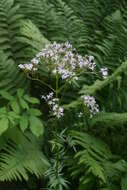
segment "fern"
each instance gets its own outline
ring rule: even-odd
[[[18,144],[20,145],[13,144],[15,143],[10,142],[3,147],[4,152],[0,154],[0,181],[4,181],[21,180],[24,178],[26,180],[28,180],[28,172],[32,174],[34,174],[38,177],[42,176],[47,168],[49,167],[49,163],[48,162],[42,153],[39,145],[35,139],[30,135],[29,137],[28,135],[28,139],[21,137],[23,138],[22,143]]]
[[[97,187],[101,189],[102,185],[103,186],[110,188],[111,188],[118,179],[121,179],[121,173],[126,173],[126,169],[125,168],[127,164],[124,160],[117,160],[118,158],[113,155],[108,147],[104,142],[93,136],[86,133],[80,132],[72,131],[73,143],[76,145],[80,145],[83,149],[84,150],[79,150],[76,154],[75,158],[78,158],[78,162],[79,166],[77,169],[77,173],[78,173],[80,177],[81,183],[86,184],[90,182],[92,183],[91,180],[91,174],[100,179],[100,181]],[[72,175],[76,176],[75,171],[71,173],[73,174]],[[113,156],[116,161],[113,164]],[[83,169],[84,166],[84,171]]]
[[[15,60],[17,60],[20,54],[19,53],[19,52],[21,48],[19,44],[17,44],[16,39],[17,36],[19,35],[20,21],[23,17],[18,11],[19,9],[19,5],[14,5],[14,0],[3,0],[1,1],[0,2],[0,37],[0,46],[2,51],[3,49],[6,53],[6,55],[14,59]]]
[[[34,50],[33,51],[33,54],[32,55],[39,51],[43,48],[44,48],[45,45],[49,43],[47,39],[45,38],[44,37],[39,30],[31,21],[32,20],[25,20],[21,22],[20,35],[20,37],[16,38],[23,44],[28,44],[29,46],[29,50],[28,54],[29,53],[28,55],[30,56],[30,51]]]
[[[29,84],[29,83],[26,79],[23,73],[21,73],[15,63],[12,59],[8,58],[4,52],[0,52],[0,75],[1,81],[0,86],[0,90],[4,90],[9,91],[12,93],[16,92],[17,88],[21,88],[19,87],[26,89],[24,90],[28,90]]]
[[[127,113],[101,113],[99,114],[93,118],[91,122],[90,121],[90,126],[92,127],[96,125],[101,125],[106,126],[104,125],[108,126],[107,125],[113,126],[117,125],[117,126],[121,124],[126,124],[127,120]]]
[[[61,42],[69,40],[77,52],[83,55],[89,54],[95,56],[97,67],[108,67],[109,72],[109,76],[106,80],[102,81],[88,75],[82,75],[76,83],[69,84],[62,103],[66,103],[65,107],[66,117],[63,118],[59,131],[68,125],[68,132],[71,128],[81,130],[80,132],[73,131],[71,137],[73,138],[72,143],[74,149],[70,148],[66,153],[72,164],[72,175],[77,180],[75,181],[69,176],[65,167],[60,169],[59,177],[63,171],[66,173],[72,184],[80,180],[79,190],[83,189],[116,190],[121,188],[123,190],[126,188],[126,170],[127,164],[126,140],[127,132],[125,127],[127,119],[127,110],[126,105],[127,99],[126,82],[127,78],[126,75],[127,65],[126,61],[127,55],[127,21],[127,2],[124,0],[119,1],[113,0],[97,0],[93,1],[89,0],[31,0],[27,1],[21,0],[0,0],[0,50],[0,80],[1,78],[0,90],[5,90],[15,94],[18,87],[23,88],[28,91],[29,89],[29,83],[17,67],[18,64],[29,62],[35,55],[39,51],[43,48],[45,44],[55,40]],[[42,176],[49,165],[46,159],[42,153],[39,144],[32,139],[34,138],[24,133],[22,137],[15,131],[9,133],[10,127],[5,131],[0,138],[0,151],[0,181],[7,181],[28,179],[29,173],[34,174],[38,177]],[[92,119],[88,121],[88,128],[86,127],[85,118],[77,118],[76,114],[82,102],[76,97],[83,94],[94,95],[100,107],[103,111]],[[48,72],[47,68],[43,68],[36,73],[43,81],[53,86],[55,83],[55,78]],[[32,84],[32,92],[38,96],[43,93],[47,92],[47,88],[40,87],[36,80]],[[46,127],[46,135],[45,142],[51,138],[50,127],[49,132]],[[51,126],[53,121],[46,116],[45,119],[45,124]],[[51,167],[48,174],[52,184],[52,175],[54,171]],[[50,155],[49,147],[46,147],[46,155]],[[45,104],[43,110],[47,113]],[[74,151],[77,150],[76,157]],[[66,143],[63,145],[68,148]],[[66,188],[64,184],[65,180],[62,185]],[[72,113],[69,109],[73,109]],[[103,137],[103,141],[99,139]],[[15,108],[13,103],[13,110]]]

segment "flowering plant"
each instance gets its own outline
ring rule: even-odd
[[[60,89],[64,89],[66,85],[65,84],[69,82],[70,84],[72,80],[78,80],[81,74],[86,73],[90,73],[94,75],[95,74],[99,76],[99,72],[97,72],[96,65],[95,61],[93,56],[86,56],[84,57],[76,53],[75,49],[73,49],[71,44],[68,42],[61,44],[55,42],[52,44],[48,44],[32,59],[30,63],[26,64],[21,64],[20,63],[19,68],[24,70],[27,74],[28,77],[30,73],[32,75],[31,80],[37,72],[38,70],[41,66],[46,67],[47,67],[56,78],[56,84],[55,89],[48,85],[48,86],[52,92],[51,92],[47,95],[46,96],[42,95],[42,99],[43,99],[47,102],[49,106],[52,111],[52,116],[56,116],[58,118],[62,117],[64,115],[63,112],[63,107],[60,106],[60,99],[58,98]],[[98,111],[99,113],[99,107],[96,103],[94,97],[90,97],[89,95],[83,95],[82,98],[84,105],[90,109],[90,117],[94,116]],[[102,68],[100,71],[102,76],[105,80],[106,76],[107,78],[108,72],[107,68]],[[63,80],[64,81],[61,88],[61,85],[59,88],[59,80]],[[56,97],[54,99],[53,96],[55,92]]]
[[[56,146],[56,155],[55,159],[56,161],[55,167],[56,173],[56,180],[58,180],[59,164],[60,155],[59,153],[60,149],[59,149],[58,126],[58,121],[63,117],[66,112],[67,111],[63,108],[67,106],[62,105],[62,100],[65,93],[69,84],[71,85],[74,80],[77,84],[80,77],[83,74],[90,74],[104,79],[107,77],[108,73],[107,68],[102,68],[99,72],[97,69],[95,61],[93,56],[88,56],[88,55],[84,57],[83,56],[78,54],[75,49],[73,49],[71,44],[68,42],[61,44],[55,42],[52,44],[48,44],[32,59],[30,63],[26,64],[20,64],[19,67],[21,69],[25,72],[29,79],[34,80],[35,80],[48,87],[50,91],[49,93],[41,95],[41,99],[46,102],[49,108],[49,117],[54,118],[55,120],[54,124],[55,130],[55,141],[53,141],[53,147]],[[80,102],[82,106],[80,108],[77,115],[80,119],[80,117],[85,117],[86,119],[86,114],[83,110],[87,109],[89,112],[89,118],[91,118],[96,114],[99,112],[99,106],[96,102],[95,98],[94,97],[89,95],[90,94],[84,94],[84,95],[80,97]],[[41,79],[38,72],[41,67],[46,67],[55,78],[55,85],[51,86],[50,84],[46,83],[42,80]],[[56,190],[59,185],[59,183],[57,183],[56,188]]]

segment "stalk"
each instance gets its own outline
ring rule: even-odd
[[[56,177],[58,181],[58,170],[59,158],[59,154],[58,141],[58,134],[57,136],[58,131],[57,127],[58,125],[57,120],[56,118],[55,124],[56,138],[56,143],[57,147],[56,145],[57,150],[55,151],[57,151],[56,154]],[[59,86],[58,81],[59,83],[59,79],[58,72],[56,74],[56,98],[58,98]],[[59,188],[59,183],[56,188],[58,188],[56,190],[60,189]]]

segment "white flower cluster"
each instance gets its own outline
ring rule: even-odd
[[[101,68],[101,72],[104,79],[106,79],[108,75],[108,70],[105,66],[105,68]]]
[[[97,103],[96,102],[95,98],[93,96],[85,95],[81,97],[83,98],[82,99],[85,106],[89,108],[90,112],[90,117],[94,117],[92,116],[99,112],[99,107]]]
[[[30,70],[34,69],[35,70],[37,65],[39,64],[41,60],[47,64],[47,65],[53,63],[53,65],[51,65],[52,71],[54,74],[58,73],[61,77],[63,79],[67,79],[74,78],[75,80],[79,79],[76,77],[76,71],[77,69],[81,69],[85,67],[87,69],[94,70],[94,69],[96,65],[94,61],[94,57],[93,56],[89,56],[83,57],[81,55],[73,53],[72,45],[68,42],[60,44],[55,42],[52,44],[47,44],[44,49],[43,49],[37,54],[35,58],[31,60],[31,63],[23,65],[19,65],[20,68],[22,69],[26,69]]]
[[[94,59],[94,57],[92,56],[86,56],[85,58],[80,55],[77,55],[78,60],[78,64],[80,68],[82,68],[84,67],[88,68],[93,71],[95,69],[96,65]]]
[[[63,112],[63,110],[64,112],[63,107],[59,106],[59,99],[57,98],[53,98],[53,94],[54,95],[52,92],[47,95],[46,96],[42,95],[41,98],[45,100],[51,108],[52,110],[53,116],[56,116],[58,119],[64,115]]]
[[[29,63],[30,64],[22,64],[18,65],[20,69],[26,70],[28,71],[35,70],[33,71],[37,70],[34,66],[33,68],[33,64]]]

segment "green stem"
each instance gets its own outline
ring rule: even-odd
[[[59,104],[63,101],[64,95],[64,94],[66,91],[68,87],[68,83],[67,82],[64,86],[63,84],[63,90],[61,98],[59,102]]]
[[[56,177],[58,181],[58,176],[59,178],[58,174],[58,170],[59,158],[59,154],[58,141],[59,140],[58,137],[57,132],[58,134],[57,125],[57,118],[55,123],[56,137],[56,146],[57,150],[56,155]],[[59,81],[59,77],[57,72],[56,75],[56,100],[58,98],[59,88],[59,83],[58,85]],[[59,190],[59,183],[56,188],[58,188],[55,190]]]
[[[88,132],[90,128],[89,126],[88,117],[87,119],[86,112],[84,106],[83,107],[83,111],[85,122],[87,126]]]
[[[51,87],[52,86],[39,79],[30,77],[28,73],[27,75],[27,78],[31,80],[39,82],[44,85],[46,86],[54,92],[56,91]]]

